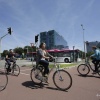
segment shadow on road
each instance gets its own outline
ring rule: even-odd
[[[23,82],[22,85],[29,88],[34,89],[41,89],[46,88],[52,90],[62,91],[62,90],[60,90],[56,88],[52,87],[49,87],[48,84],[43,83],[39,84],[36,84],[31,81],[25,81],[27,82]],[[63,91],[64,92],[69,92],[67,91]],[[45,86],[47,87],[44,87]]]
[[[24,86],[32,89],[36,89],[41,88],[42,89],[43,88],[45,84],[40,84],[38,85],[34,83],[31,81],[25,81],[27,82],[23,82],[22,85]]]
[[[46,87],[47,89],[56,90],[65,92],[69,92],[67,91],[59,90],[59,89],[51,87]]]
[[[77,75],[85,78],[88,77],[100,78],[100,76],[88,75],[82,76],[84,75]]]

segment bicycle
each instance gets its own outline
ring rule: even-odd
[[[17,76],[20,74],[20,67],[15,63],[11,63],[10,69],[11,67],[11,72],[8,72],[8,73],[12,73],[12,75]],[[7,69],[8,67],[8,63],[6,61],[4,68],[6,73],[7,73]]]
[[[95,67],[93,65],[92,67],[89,61],[89,57],[84,64],[80,64],[77,68],[78,73],[83,76],[87,76],[85,75],[89,74],[89,73],[91,69],[94,73],[95,68],[94,70]],[[95,73],[99,73],[97,74],[100,75],[100,63],[99,61],[98,67],[98,71]]]
[[[65,91],[69,89],[70,87],[71,89],[72,83],[72,78],[70,74],[66,71],[64,69],[60,69],[60,65],[57,65],[56,61],[56,57],[54,60],[54,62],[53,66],[49,72],[49,75],[51,73],[54,68],[56,68],[56,69],[53,75],[53,81],[55,86],[59,89],[63,91]],[[31,79],[34,83],[39,85],[40,84],[43,82],[46,82],[47,80],[47,78],[43,76],[44,67],[41,65],[40,65],[36,67],[35,65],[31,71],[30,75]],[[64,84],[60,84],[64,82],[65,82]]]
[[[0,71],[0,91],[4,90],[6,87],[8,83],[8,77],[5,73]]]

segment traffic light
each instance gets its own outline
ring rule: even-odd
[[[11,27],[9,27],[8,30],[8,34],[10,34],[11,36],[12,30],[11,32]]]
[[[38,42],[38,36],[40,35],[36,35],[35,38],[35,43]]]

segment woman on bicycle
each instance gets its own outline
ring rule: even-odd
[[[49,66],[48,68],[49,64],[49,61],[47,61],[51,58],[49,57],[54,57],[48,53],[46,49],[46,45],[43,41],[40,45],[38,50],[37,53],[36,66],[40,65],[39,64],[43,65],[44,69],[44,71],[43,76],[48,77],[49,70]]]

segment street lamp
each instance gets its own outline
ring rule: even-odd
[[[33,65],[33,51],[34,43],[30,43],[32,48],[32,67]]]
[[[73,46],[73,62],[75,62],[75,46]]]
[[[85,28],[84,30],[83,25],[82,23],[81,25],[83,32],[83,43],[84,47],[85,59],[85,63],[86,61],[86,56],[85,47],[85,43],[84,32]]]

